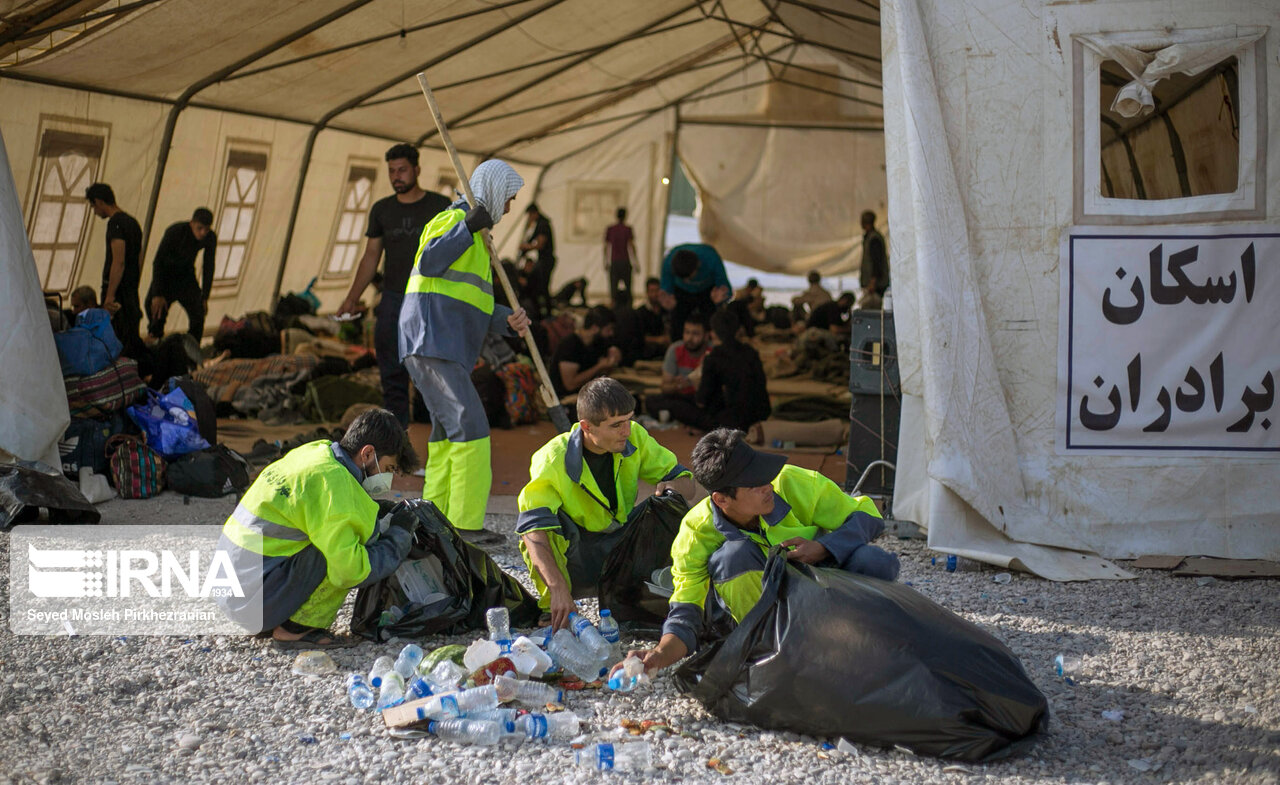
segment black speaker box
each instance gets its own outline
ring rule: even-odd
[[[864,471],[873,461],[884,460],[897,465],[897,442],[900,418],[900,399],[894,395],[885,396],[854,393],[850,415],[850,432],[846,460],[845,492],[852,491]],[[878,465],[871,472],[860,488],[860,493],[870,495],[890,495],[894,487],[894,470]]]

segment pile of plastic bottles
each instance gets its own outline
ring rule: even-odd
[[[493,745],[505,740],[569,740],[579,734],[580,719],[571,712],[559,710],[566,693],[547,681],[530,681],[571,675],[588,682],[603,678],[618,657],[619,629],[609,610],[602,610],[599,628],[576,612],[570,615],[570,628],[551,633],[550,627],[527,636],[512,636],[506,607],[487,610],[488,638],[475,641],[462,653],[460,666],[455,659],[462,647],[444,647],[428,656],[418,644],[406,644],[394,660],[389,655],[377,658],[366,675],[351,673],[345,677],[345,689],[353,708],[383,710],[416,700],[417,719],[426,721],[428,732],[441,739],[464,744]],[[647,744],[643,754],[637,749],[642,743],[620,745],[598,744],[577,752],[579,765],[603,769],[628,769],[641,762],[647,767]],[[608,681],[608,688],[624,693],[645,682],[644,666],[633,656]],[[501,705],[513,702],[523,705],[525,710]]]

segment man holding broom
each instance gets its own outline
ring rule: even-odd
[[[400,313],[399,329],[400,356],[431,412],[433,424],[429,442],[423,497],[433,502],[467,541],[480,546],[500,544],[506,538],[482,527],[492,479],[489,430],[485,412],[470,376],[486,332],[510,335],[526,333],[530,322],[523,308],[515,311],[495,303],[491,263],[482,232],[493,227],[507,211],[524,181],[509,164],[493,158],[478,165],[469,180],[475,204],[460,199],[429,222],[422,233]]]

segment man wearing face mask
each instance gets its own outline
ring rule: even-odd
[[[352,645],[353,639],[333,635],[328,629],[350,590],[372,584],[392,574],[409,553],[416,517],[402,512],[379,521],[379,505],[372,497],[390,491],[392,470],[414,471],[419,461],[395,414],[376,408],[357,417],[338,443],[322,440],[299,446],[261,472],[224,525],[217,549],[228,553],[244,595],[218,598],[219,605],[229,617],[253,633],[269,634],[280,648],[320,648]]]
[[[423,498],[432,501],[466,540],[478,546],[500,544],[505,538],[501,535],[482,528],[492,477],[489,428],[485,410],[470,376],[486,334],[523,335],[530,323],[525,311],[495,304],[491,262],[481,233],[501,220],[524,181],[506,162],[492,159],[479,164],[469,179],[477,204],[471,207],[463,198],[435,216],[423,230],[400,312],[400,355],[433,417]]]

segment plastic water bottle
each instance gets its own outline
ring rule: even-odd
[[[623,661],[623,667],[614,673],[608,681],[607,685],[610,690],[621,692],[630,692],[639,684],[646,680],[645,667],[643,662],[640,658],[632,656]]]
[[[405,698],[405,684],[403,678],[394,671],[390,671],[383,675],[378,700],[376,706],[378,711],[403,703]]]
[[[620,641],[620,629],[616,620],[609,609],[602,609],[600,612],[600,623],[598,627],[601,636],[609,643],[613,646],[617,646]]]
[[[443,721],[433,721],[428,724],[428,731],[439,738],[458,743],[485,746],[497,745],[502,735],[502,728],[495,722],[465,719],[456,719]]]
[[[416,700],[430,696],[436,692],[432,684],[425,677],[418,677],[409,683],[405,690],[405,700],[408,701]]]
[[[432,696],[426,705],[417,708],[417,718],[436,720],[462,717],[473,711],[493,709],[497,708],[499,703],[496,688],[492,684],[444,695]]]
[[[467,675],[466,670],[451,660],[440,661],[429,673],[422,673],[420,668],[419,673],[426,678],[433,688],[434,693],[449,690],[455,690]]]
[[[578,734],[580,723],[579,718],[571,711],[551,714],[531,713],[520,717],[516,722],[517,729],[528,739],[557,738],[572,738]]]
[[[520,715],[520,710],[513,708],[496,708],[492,709],[485,709],[468,712],[465,718],[470,719],[498,722],[499,724],[508,723],[515,723]]]
[[[411,679],[416,671],[418,664],[424,659],[424,650],[416,644],[411,643],[403,647],[392,668],[406,680]]]
[[[547,651],[561,668],[572,673],[585,681],[593,681],[600,678],[605,673],[604,660],[594,655],[568,630],[562,629],[555,633],[547,647]]]
[[[375,696],[360,674],[352,673],[347,676],[346,683],[346,689],[352,706],[358,709],[367,709],[373,706],[375,702]]]
[[[376,688],[380,688],[382,684],[382,679],[385,674],[393,670],[393,660],[388,656],[381,656],[376,659],[372,666],[368,675],[368,682],[371,687]]]
[[[647,742],[618,743],[600,743],[575,751],[575,765],[603,771],[626,771],[639,772],[651,766],[650,746]]]
[[[508,609],[504,606],[489,608],[486,612],[486,621],[489,633],[489,639],[499,645],[504,653],[510,651],[512,640],[510,629],[509,614]]]
[[[598,629],[586,618],[575,612],[571,612],[569,616],[570,625],[577,638],[583,643],[593,656],[600,657],[608,656],[609,648],[609,642],[603,638]]]
[[[564,698],[564,693],[546,684],[539,682],[517,680],[504,675],[495,678],[493,684],[500,702],[518,701],[527,705],[541,707],[549,703],[562,703]]]

